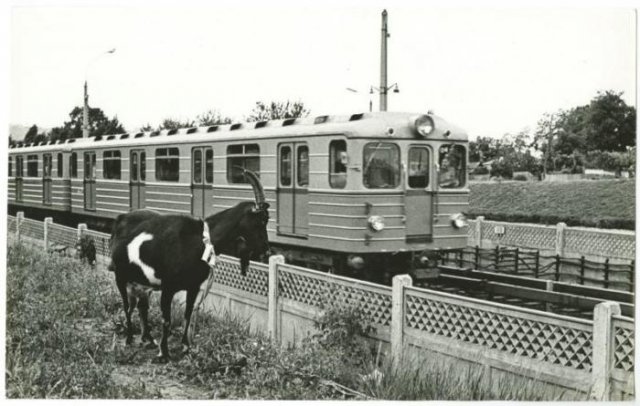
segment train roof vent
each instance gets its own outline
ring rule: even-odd
[[[288,118],[290,119],[285,119],[282,124],[282,126],[288,126],[294,124],[296,120],[296,118]]]
[[[196,132],[197,130],[197,128],[195,127],[191,128],[189,128],[186,132],[187,134],[191,134]]]
[[[54,140],[52,140],[48,142],[48,145],[53,145],[57,142]]]
[[[112,140],[116,138],[116,135],[111,135],[107,137],[107,140]]]
[[[314,120],[314,124],[320,124],[325,123],[327,122],[329,117],[326,115],[322,116],[317,116]]]
[[[126,139],[130,137],[130,134],[126,133],[124,134],[122,134],[119,138],[119,139],[123,140],[121,139]]]
[[[240,123],[235,123],[237,124],[232,124],[230,127],[230,131],[232,131],[240,129],[242,126],[242,124]]]
[[[103,136],[102,138],[102,135],[99,135],[94,137],[94,141],[98,141],[102,140]]]
[[[219,127],[218,125],[216,125],[208,127],[207,132],[208,133],[217,131]]]
[[[141,133],[137,133],[134,137],[135,138],[140,138],[145,136],[145,133],[143,132],[139,132]]]
[[[172,129],[168,131],[167,134],[168,135],[174,135],[178,133],[178,129]]]
[[[254,127],[256,129],[265,127],[267,125],[268,121],[259,121],[258,123],[257,121]]]
[[[364,113],[357,113],[359,114],[355,114],[351,115],[349,121],[356,121],[362,119],[364,115]]]
[[[65,143],[65,140],[59,140],[58,139],[57,144],[61,144]]]
[[[76,140],[73,138],[66,140],[66,143],[74,143]]]
[[[160,135],[160,131],[155,131],[150,133],[150,137],[154,137]]]
[[[45,145],[48,143],[45,141],[40,142],[38,145],[41,146]]]

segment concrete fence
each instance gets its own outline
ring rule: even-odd
[[[520,223],[514,223],[485,220],[482,215],[474,220],[469,220],[468,241],[468,246],[479,246],[483,248],[492,248],[498,245],[542,250],[545,254],[558,255],[565,257],[579,257],[583,256],[595,260],[615,259],[629,261],[635,259],[635,232],[626,230],[610,230],[580,227],[569,227],[564,223],[559,223],[555,226]]]
[[[593,399],[606,400],[634,399],[634,320],[620,315],[620,306],[612,301],[596,305],[593,320],[585,320],[413,287],[409,275],[395,276],[391,287],[383,286],[286,264],[282,256],[271,256],[268,265],[252,262],[245,277],[241,275],[239,260],[221,255],[213,273],[211,287],[204,302],[204,310],[218,313],[226,311],[248,321],[254,331],[262,331],[284,345],[299,341],[314,331],[314,320],[330,305],[350,305],[360,307],[376,329],[371,338],[380,341],[399,368],[399,360],[426,354],[468,364],[483,365],[485,373],[510,374],[527,377],[587,394]],[[46,248],[63,240],[69,242],[85,234],[103,241],[108,240],[108,235],[88,230],[56,227],[50,220],[40,223],[25,219],[19,214],[17,218],[9,217],[9,233],[19,239],[34,241],[41,238]],[[100,256],[109,253],[99,249]]]

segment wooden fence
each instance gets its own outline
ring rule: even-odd
[[[388,344],[391,358],[396,361],[424,352],[463,362],[483,365],[489,373],[493,370],[527,377],[588,394],[590,398],[602,400],[634,399],[634,320],[620,315],[620,304],[607,302],[596,305],[593,320],[584,320],[413,287],[409,275],[395,276],[391,288],[286,264],[282,256],[271,257],[268,265],[252,262],[246,276],[241,276],[239,260],[221,255],[213,274],[212,288],[206,298],[205,309],[218,312],[227,310],[249,320],[253,328],[268,332],[272,338],[284,344],[297,341],[312,332],[314,319],[320,314],[327,303],[353,305],[362,309],[377,328],[372,338]],[[108,252],[108,235],[87,230],[57,227],[49,220],[42,223],[26,219],[20,214],[15,218],[9,217],[8,232],[19,240],[38,244],[49,250],[71,242],[84,234],[96,239],[100,258]]]

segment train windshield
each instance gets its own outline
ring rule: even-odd
[[[450,144],[448,145],[442,145],[439,150],[439,169],[438,173],[439,187],[442,188],[462,188],[466,183],[466,151],[464,146]]]
[[[370,143],[365,145],[363,153],[363,182],[366,188],[394,188],[398,186],[400,181],[400,154],[398,146],[396,144],[380,142]]]

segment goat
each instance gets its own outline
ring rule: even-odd
[[[114,224],[111,239],[112,260],[109,269],[115,272],[116,284],[122,296],[127,325],[127,345],[133,342],[131,319],[133,308],[138,307],[142,326],[142,342],[152,348],[157,345],[150,333],[148,322],[149,294],[154,290],[161,290],[160,306],[163,320],[163,331],[158,358],[165,363],[169,359],[168,340],[171,317],[171,303],[175,293],[186,289],[185,327],[182,342],[185,352],[189,347],[188,330],[195,301],[201,286],[213,269],[216,253],[239,257],[241,262],[241,274],[245,276],[250,260],[260,260],[269,250],[266,228],[269,219],[268,210],[269,204],[265,202],[264,192],[257,175],[246,169],[244,173],[254,191],[255,202],[242,202],[235,206],[201,220],[185,215],[164,215],[148,210],[139,210],[118,216]]]

